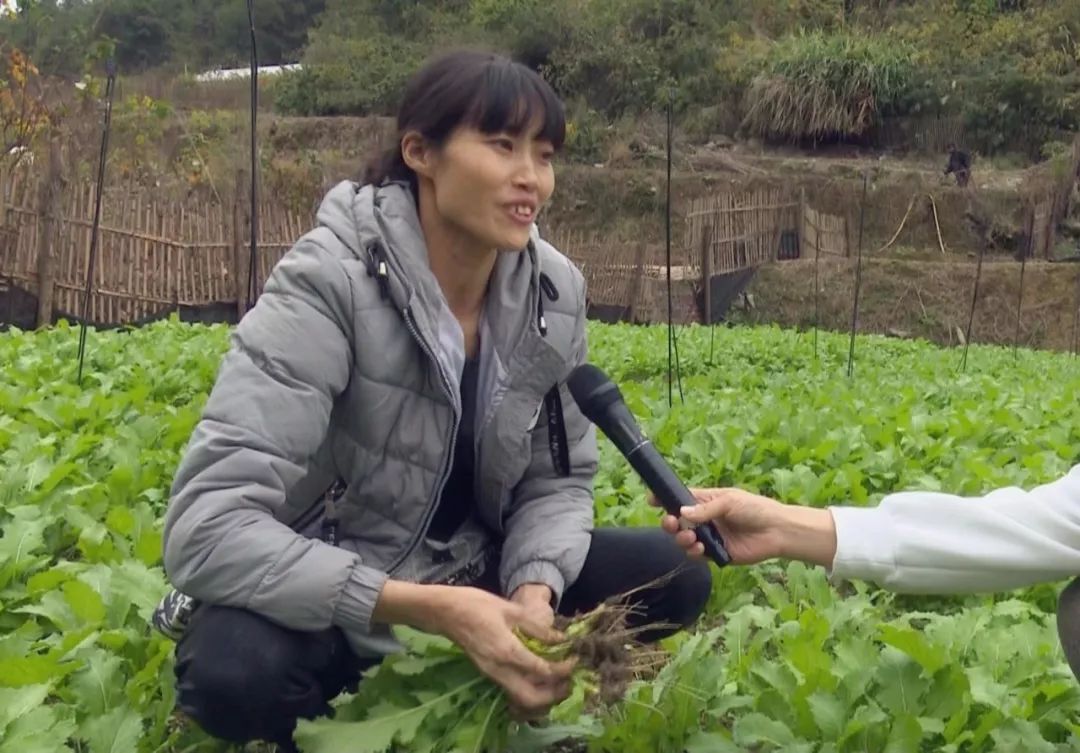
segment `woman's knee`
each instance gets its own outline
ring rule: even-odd
[[[671,622],[682,629],[694,624],[705,610],[712,590],[712,573],[708,563],[701,560],[685,560],[674,572],[670,584],[666,587],[669,593],[669,609]]]
[[[282,742],[289,740],[298,716],[312,718],[325,708],[325,701],[314,675],[304,669],[297,635],[248,611],[218,607],[203,607],[210,611],[192,624],[177,649],[176,672],[179,710],[195,720],[209,735],[234,742],[259,740]]]
[[[1076,578],[1063,590],[1059,598],[1057,617],[1057,622],[1059,637],[1067,661],[1074,675],[1080,680],[1080,578]]]
[[[635,595],[630,598],[645,609],[640,618],[658,627],[643,634],[646,639],[652,640],[692,626],[705,610],[712,588],[712,573],[708,562],[688,558],[685,552],[670,535],[658,529],[598,529],[593,535],[603,562],[602,572],[611,572],[610,580],[597,589],[607,591],[602,597],[628,590]]]

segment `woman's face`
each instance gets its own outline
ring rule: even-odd
[[[516,135],[508,133],[484,133],[472,127],[462,127],[453,132],[440,149],[428,150],[421,179],[428,178],[439,219],[481,250],[520,250],[528,244],[530,229],[540,209],[549,199],[554,189],[553,148],[551,142],[538,138],[533,130]]]

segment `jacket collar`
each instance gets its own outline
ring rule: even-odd
[[[439,318],[449,314],[444,296],[429,266],[427,249],[413,195],[407,184],[399,182],[360,186],[352,181],[343,181],[329,191],[316,214],[319,223],[331,229],[380,282],[384,293],[399,310],[408,310],[425,336],[431,340],[437,338]],[[485,305],[485,315],[499,356],[505,363],[524,340],[534,337],[544,340],[538,312],[542,311],[539,256],[535,246],[538,233],[534,224],[529,245],[523,250],[500,251],[494,267]]]

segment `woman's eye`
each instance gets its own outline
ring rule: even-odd
[[[509,151],[513,151],[514,146],[513,141],[507,138],[497,138],[492,142],[498,147]]]

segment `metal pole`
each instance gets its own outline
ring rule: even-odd
[[[1024,292],[1024,286],[1026,262],[1027,255],[1026,250],[1022,252],[1018,298],[1016,316],[1016,326],[1013,353],[1015,361],[1018,357],[1018,348],[1021,332],[1021,323],[1022,319],[1021,315]]]
[[[107,79],[106,94],[106,107],[96,186],[95,206],[86,279],[86,286],[83,299],[78,355],[78,385],[82,385],[89,310],[89,303],[94,279],[99,236],[100,217],[106,161],[111,123],[111,116],[116,70],[114,61],[110,58],[106,64]]]
[[[863,234],[868,177],[868,172],[864,170],[863,179],[863,186],[860,210],[856,275],[849,352],[847,375],[850,379],[853,373],[853,364],[858,308],[861,285],[861,266],[863,246]]]
[[[961,364],[961,372],[966,371],[969,350],[971,339],[975,309],[978,297],[981,273],[985,251],[988,244],[988,238],[984,230],[984,233],[977,261],[976,273],[968,322],[965,337],[964,349]]]
[[[257,199],[257,151],[256,138],[258,95],[258,81],[257,52],[254,13],[254,0],[247,0],[248,17],[249,21],[251,50],[250,59],[250,167],[250,193],[251,215],[248,290],[248,311],[254,306],[258,298],[257,241],[259,233],[259,225]]]

